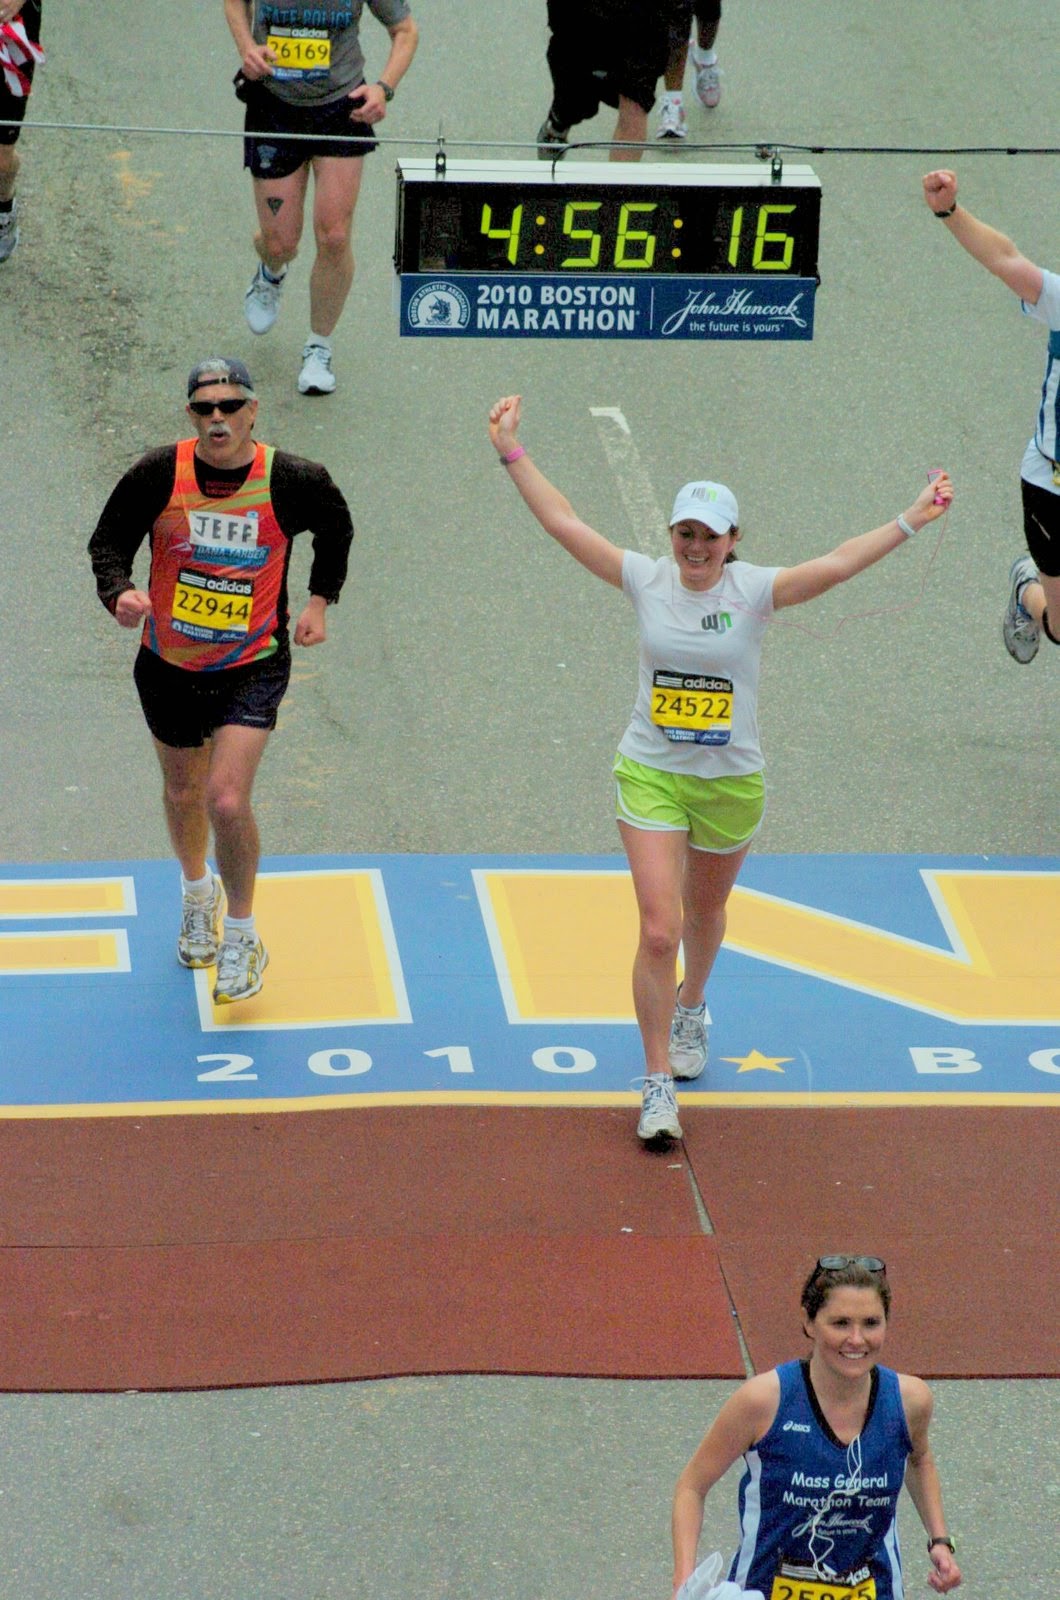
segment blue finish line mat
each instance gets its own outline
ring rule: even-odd
[[[267,858],[259,880],[255,910],[271,959],[262,994],[237,1006],[214,1007],[210,972],[188,973],[175,960],[179,877],[174,863],[157,861],[9,868],[0,879],[0,1116],[252,1111],[403,1104],[634,1105],[643,1064],[629,996],[637,920],[631,882],[621,857],[336,856]],[[711,1062],[704,1077],[679,1093],[686,1105],[1041,1104],[1060,1098],[1060,873],[1048,857],[751,856],[729,904],[728,933],[710,984]]]

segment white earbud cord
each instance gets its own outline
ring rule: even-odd
[[[939,533],[924,569],[918,589],[912,597],[892,606],[845,614],[826,630],[818,629],[785,616],[779,617],[774,613],[764,614],[736,600],[719,601],[719,609],[738,610],[759,620],[800,631],[819,641],[830,641],[845,625],[877,618],[899,615],[914,608],[922,602],[926,593],[932,570],[946,536],[949,514],[948,509],[939,520]],[[677,575],[675,571],[672,605],[676,606],[679,593],[686,598],[693,596],[695,591],[679,591]]]
[[[822,1503],[815,1510],[808,1534],[807,1542],[812,1566],[817,1571],[823,1571],[822,1563],[828,1561],[835,1546],[835,1539],[830,1537],[819,1525],[822,1519],[837,1498],[858,1494],[861,1489],[862,1458],[859,1434],[847,1446],[845,1483],[843,1489],[833,1489]],[[823,1541],[824,1545],[820,1550],[816,1548],[818,1541]]]

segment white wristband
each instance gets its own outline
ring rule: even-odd
[[[907,538],[911,538],[915,536],[916,530],[908,523],[903,515],[899,514],[895,519],[899,529]]]

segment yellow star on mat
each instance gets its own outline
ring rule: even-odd
[[[786,1057],[773,1058],[764,1056],[754,1048],[747,1056],[741,1058],[727,1057],[722,1059],[737,1064],[739,1073],[748,1072],[758,1070],[764,1070],[783,1074],[783,1067],[781,1063],[795,1059]]]

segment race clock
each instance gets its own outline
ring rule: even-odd
[[[445,162],[414,160],[399,162],[395,267],[402,281],[402,331],[569,336],[682,337],[811,337],[822,195],[818,178],[808,167],[736,166],[558,162],[552,170],[536,162]],[[560,316],[564,309],[594,316]]]

